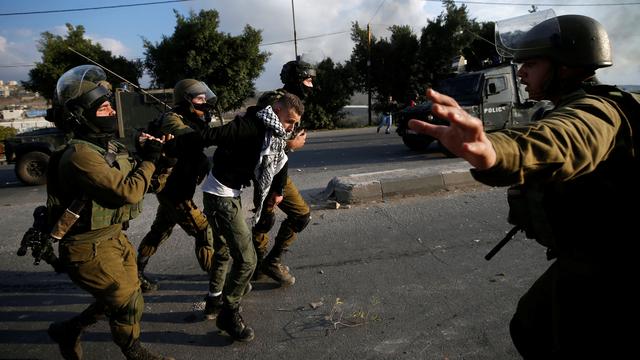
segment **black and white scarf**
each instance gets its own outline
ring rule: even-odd
[[[271,106],[266,107],[255,114],[266,126],[266,130],[259,161],[254,171],[255,177],[254,193],[255,221],[258,222],[263,204],[267,196],[273,180],[275,176],[284,166],[288,158],[285,152],[286,144],[286,132],[281,122]]]

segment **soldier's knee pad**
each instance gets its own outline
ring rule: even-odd
[[[274,225],[276,220],[276,217],[275,212],[272,212],[268,211],[270,212],[265,212],[261,215],[259,220],[255,225],[253,229],[254,232],[261,233],[268,233]]]
[[[306,214],[301,216],[292,216],[287,218],[286,220],[289,224],[291,228],[294,232],[298,233],[305,229],[308,225],[311,219],[311,217],[310,212]]]

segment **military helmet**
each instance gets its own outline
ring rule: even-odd
[[[175,105],[186,102],[186,103],[190,104],[192,99],[199,95],[205,94],[207,104],[211,106],[215,105],[217,98],[216,94],[203,82],[193,79],[184,79],[177,82],[174,88],[173,96]]]
[[[64,73],[59,79],[56,85],[55,96],[58,104],[65,107],[70,111],[74,111],[79,107],[83,110],[87,110],[95,106],[96,101],[100,100],[104,101],[111,95],[110,91],[102,85],[106,82],[106,75],[102,69],[93,65],[82,65],[73,68]]]
[[[283,65],[280,75],[280,78],[283,84],[297,84],[310,77],[316,77],[316,72],[312,65],[308,63],[301,60],[294,60],[288,62]]]
[[[53,120],[56,126],[66,131],[74,129],[78,125],[83,124],[87,124],[87,117],[92,118],[94,114],[88,114],[87,111],[95,109],[111,96],[111,92],[104,85],[106,82],[106,75],[102,69],[93,65],[82,65],[73,68],[64,73],[57,81],[54,97],[54,109],[55,115]]]
[[[606,31],[600,23],[590,17],[579,15],[564,15],[548,19],[536,25],[523,35],[516,45],[513,53],[515,62],[521,62],[531,58],[540,57],[548,58],[560,64],[572,67],[578,67],[594,69],[611,66],[612,62],[610,42]]]

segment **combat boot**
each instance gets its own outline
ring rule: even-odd
[[[127,360],[176,360],[171,357],[166,357],[152,353],[147,349],[142,346],[139,340],[135,340],[132,346],[128,349],[122,351]]]
[[[207,295],[205,298],[204,317],[209,320],[215,320],[219,313],[222,307],[222,295],[214,296],[216,297]]]
[[[279,249],[273,248],[269,255],[265,258],[261,267],[262,272],[277,282],[282,286],[292,286],[295,282],[295,278],[290,272],[289,267],[283,264],[281,260],[284,249]]]
[[[150,257],[144,256],[138,256],[137,260],[138,272],[138,279],[139,277],[141,291],[144,293],[149,293],[158,290],[158,286],[157,281],[147,277],[144,273],[145,268],[147,265]]]
[[[239,312],[239,308],[230,308],[227,306],[223,306],[216,320],[216,325],[219,329],[228,333],[234,340],[238,341],[247,342],[253,340],[254,336],[254,332],[252,328],[245,325],[242,317]]]
[[[215,320],[223,306],[222,295],[212,296],[206,295],[204,301],[205,299],[205,306],[203,311],[204,317],[208,320]],[[247,295],[248,293],[252,291],[252,287],[251,283],[247,283],[247,284],[243,293],[243,296]],[[242,308],[240,305],[238,312],[242,312]]]
[[[50,325],[48,329],[48,334],[50,338],[58,344],[61,355],[66,360],[78,360],[82,359],[83,351],[80,342],[80,338],[83,328],[74,318],[70,320],[61,322],[55,322]]]

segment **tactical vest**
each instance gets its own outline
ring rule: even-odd
[[[135,204],[128,204],[115,208],[106,207],[101,205],[93,199],[88,199],[84,209],[80,215],[80,219],[72,231],[72,233],[76,233],[104,228],[111,225],[124,223],[138,216],[142,211],[142,201]],[[49,210],[49,222],[52,223],[56,221],[73,199],[61,199],[62,194],[60,184],[57,184],[58,178],[57,174],[61,157],[64,152],[68,149],[68,147],[63,150],[56,153],[51,159],[48,170],[48,179],[52,180],[47,187],[47,206]],[[115,141],[110,141],[109,151],[87,141],[77,139],[73,139],[69,142],[69,146],[76,144],[82,144],[87,146],[104,156],[105,160],[111,167],[115,167],[119,169],[121,173],[127,175],[135,169],[135,162],[130,156],[124,145]],[[77,198],[81,198],[83,194],[76,194]]]

